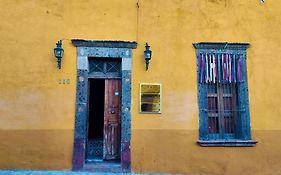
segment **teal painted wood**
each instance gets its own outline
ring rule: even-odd
[[[249,106],[248,86],[247,76],[246,51],[245,52],[242,57],[242,75],[243,81],[241,84],[240,82],[238,88],[239,100],[239,105],[242,110],[241,112],[240,119],[241,125],[239,139],[247,140],[251,139],[250,117]]]
[[[257,141],[255,140],[218,140],[210,141],[198,140],[197,142],[200,146],[207,147],[251,147],[256,145]]]
[[[193,43],[193,45],[196,49],[200,49],[217,50],[225,50],[223,51],[230,50],[235,50],[233,51],[241,50],[245,50],[251,45],[248,43],[237,43],[221,42],[200,42],[198,43]]]
[[[208,140],[208,128],[206,127],[208,124],[208,120],[207,111],[204,110],[206,106],[207,105],[208,105],[206,100],[205,100],[207,96],[207,88],[205,88],[205,85],[201,83],[197,83],[198,87],[198,95],[199,119],[199,138],[203,140]],[[199,48],[196,52],[197,62],[197,82],[199,82],[200,60],[200,53],[202,53],[202,52]]]

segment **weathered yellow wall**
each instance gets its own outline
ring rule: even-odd
[[[75,104],[76,72],[76,49],[71,43],[70,39],[75,38],[101,40],[119,40],[138,41],[139,47],[133,51],[132,122],[132,168],[134,172],[154,172],[204,174],[280,174],[281,144],[279,137],[281,131],[280,104],[281,86],[279,69],[281,64],[280,32],[281,24],[281,0],[268,1],[262,5],[258,0],[145,0],[139,0],[139,8],[136,7],[137,0],[66,0],[62,1],[52,0],[0,0],[0,51],[1,55],[0,64],[0,168],[5,169],[71,169]],[[258,146],[251,148],[203,148],[196,145],[198,130],[198,115],[195,52],[192,43],[201,41],[206,42],[226,41],[231,42],[248,42],[252,45],[248,50],[248,70],[251,119],[253,138],[259,141]],[[163,113],[156,115],[138,114],[138,85],[142,82],[155,82],[163,84]],[[65,51],[61,70],[57,70],[53,50],[55,42],[62,38]],[[145,41],[150,43],[153,55],[149,70],[145,72],[143,53]],[[70,79],[70,84],[58,84],[59,79]]]

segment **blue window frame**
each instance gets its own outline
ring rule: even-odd
[[[247,43],[209,43],[195,43],[193,44],[196,49],[197,67],[198,93],[199,119],[199,135],[198,144],[202,146],[253,146],[258,142],[254,140],[251,140],[250,117],[249,109],[248,86],[246,60],[246,50],[250,45]]]

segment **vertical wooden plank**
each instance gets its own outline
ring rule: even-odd
[[[223,83],[218,83],[217,88],[218,100],[219,122],[219,133],[220,139],[223,139],[224,137],[225,128],[224,121],[224,106],[223,91],[224,87]]]
[[[119,80],[105,80],[105,96],[104,117],[104,139],[103,158],[107,160],[120,158],[120,140],[121,118],[120,103],[121,97],[121,81]]]

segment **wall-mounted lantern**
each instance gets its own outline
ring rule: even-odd
[[[62,47],[62,40],[59,40],[56,44],[56,48],[54,48],[54,52],[56,59],[57,57],[58,68],[61,69],[61,60],[63,56],[64,50]]]
[[[149,64],[150,59],[151,61],[152,51],[150,49],[150,45],[149,47],[148,43],[146,43],[145,48],[146,48],[144,52],[145,59],[146,65],[146,71],[148,70]]]

